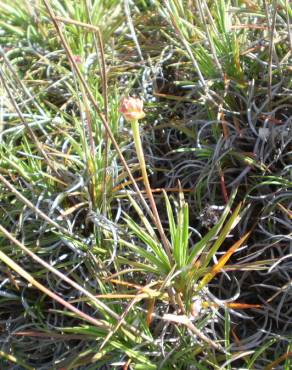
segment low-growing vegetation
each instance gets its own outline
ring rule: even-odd
[[[0,369],[50,370],[89,369],[181,370],[292,369],[292,343],[291,294],[292,270],[291,240],[292,166],[292,8],[288,0],[78,0],[0,1],[0,349]]]

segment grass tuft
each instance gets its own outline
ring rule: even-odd
[[[192,370],[291,369],[291,185],[291,106],[292,8],[288,1],[198,0],[140,1],[92,0],[74,2],[67,0],[0,2],[0,369],[124,369],[187,369]],[[143,99],[146,117],[133,127],[119,114],[120,100],[128,95]]]

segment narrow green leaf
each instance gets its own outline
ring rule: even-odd
[[[197,243],[195,245],[192,250],[188,259],[188,264],[189,264],[193,265],[195,261],[198,257],[199,255],[202,251],[218,233],[225,221],[230,211],[231,206],[234,199],[237,191],[235,190],[231,195],[229,201],[224,210],[217,224],[213,226],[203,238]]]
[[[226,237],[230,232],[237,224],[240,220],[238,217],[239,212],[241,207],[241,203],[239,203],[232,215],[226,224],[223,228],[220,234],[208,253],[208,254],[202,265],[203,267],[207,267],[209,264],[211,260],[226,238]]]
[[[155,254],[157,258],[158,259],[159,259],[164,266],[170,268],[170,264],[166,253],[160,243],[158,243],[154,240],[153,240],[149,234],[148,234],[138,225],[128,216],[126,215],[125,219],[128,225],[138,238],[146,244],[146,246],[150,247]]]

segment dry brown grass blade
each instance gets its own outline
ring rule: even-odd
[[[218,261],[218,263],[213,266],[210,272],[206,274],[200,283],[198,289],[199,290],[209,282],[221,271],[232,255],[248,238],[251,234],[252,230],[248,232],[231,247],[228,250]]]
[[[251,304],[236,302],[229,302],[231,303],[226,303],[226,307],[233,309],[247,309],[256,308],[260,308],[263,306],[260,304]]]
[[[276,369],[277,365],[278,365],[282,362],[288,358],[292,356],[292,352],[288,352],[284,354],[270,364],[265,367],[264,370],[271,370]]]
[[[74,334],[54,333],[50,332],[32,331],[19,331],[14,333],[10,335],[17,336],[22,336],[44,338],[51,338],[63,340],[73,340],[71,339],[81,340],[90,335],[91,334]]]
[[[155,301],[157,301],[153,298],[147,300],[147,307],[146,322],[148,327],[149,327],[152,321],[152,316],[154,311],[155,305]]]
[[[81,292],[86,296],[100,308],[110,315],[113,318],[117,320],[123,324],[133,333],[137,335],[142,337],[146,341],[152,340],[135,328],[128,324],[123,321],[121,322],[121,317],[109,308],[109,307],[99,300],[92,294],[80,285],[43,260],[31,251],[20,242],[0,224],[0,230],[5,236],[22,250],[34,260],[45,268],[53,273],[61,279],[69,284],[74,288]]]
[[[43,285],[36,280],[20,266],[17,264],[9,257],[0,250],[0,259],[6,264],[13,270],[26,280],[33,286],[47,295],[59,303],[70,311],[74,313],[85,321],[89,322],[95,326],[109,330],[109,325],[94,318],[88,315],[64,300],[63,298],[56,294],[51,291]],[[2,226],[1,229],[2,232]]]
[[[159,290],[154,290],[149,288],[157,283],[151,283],[144,287],[141,287],[135,284],[128,283],[126,282],[122,282],[125,283],[120,285],[124,285],[129,286],[139,289],[139,290],[132,300],[128,304],[120,318],[119,322],[116,325],[108,334],[106,338],[104,340],[99,349],[99,351],[101,351],[109,340],[117,331],[123,323],[125,319],[125,318],[136,303],[140,301],[142,299],[147,299],[155,301],[155,297],[157,297],[161,296],[161,294]],[[120,283],[119,281],[111,280],[111,282]],[[149,319],[148,314],[146,318],[147,323]],[[153,306],[154,308],[154,304],[153,302]],[[152,311],[151,314],[149,315],[152,315]]]
[[[112,330],[108,333],[106,337],[102,343],[99,348],[99,352],[103,349],[110,339],[118,330],[123,324],[125,319],[127,315],[131,310],[135,304],[139,299],[139,297],[136,297],[130,301],[123,313],[120,317],[119,321]]]

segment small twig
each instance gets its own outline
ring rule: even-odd
[[[225,203],[227,204],[229,200],[228,193],[226,187],[224,175],[224,173],[220,166],[219,165],[219,169],[220,183],[222,192]]]

